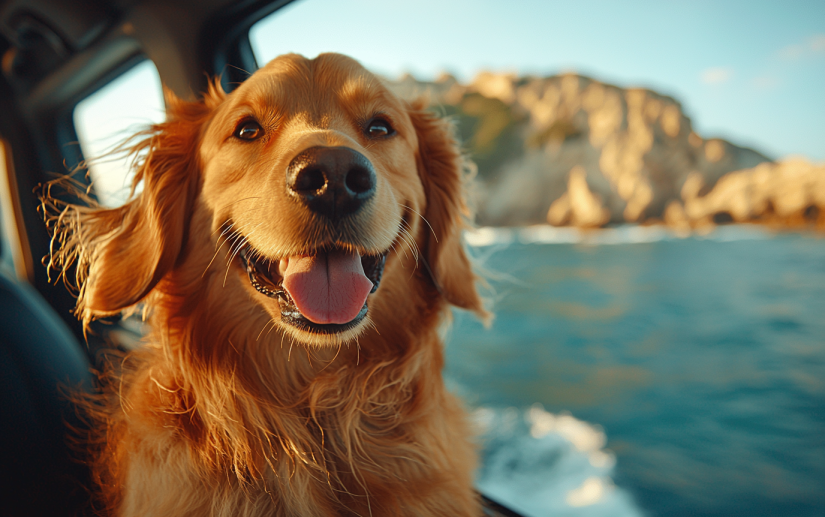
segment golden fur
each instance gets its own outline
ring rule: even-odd
[[[77,314],[85,322],[141,306],[152,327],[143,347],[125,357],[119,376],[105,388],[105,403],[87,406],[97,423],[93,468],[100,511],[119,516],[184,516],[481,515],[480,505],[471,485],[476,457],[462,404],[446,391],[442,380],[443,354],[438,328],[449,316],[449,303],[486,317],[460,236],[468,212],[462,194],[462,160],[449,124],[424,109],[423,104],[402,102],[352,59],[328,53],[311,61],[296,55],[281,56],[260,70],[229,95],[215,82],[200,102],[184,102],[167,93],[168,121],[153,127],[133,149],[140,157],[135,185],[142,180],[144,189],[120,209],[64,205],[47,196],[43,205],[50,212],[55,241],[50,266],[65,274],[73,265],[79,290]],[[237,257],[239,239],[271,259],[335,243],[367,253],[390,249],[380,289],[368,299],[369,314],[361,325],[340,335],[315,335],[281,323],[276,303],[253,289]],[[379,178],[375,201],[336,235],[284,195],[284,169],[297,152],[318,145],[351,147],[371,159]],[[392,138],[369,142],[359,125],[377,112],[389,118],[398,133]],[[231,136],[239,120],[252,115],[266,132],[259,142],[240,142]]]

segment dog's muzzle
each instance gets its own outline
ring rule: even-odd
[[[376,190],[376,174],[372,163],[362,154],[347,147],[329,147],[317,146],[302,151],[291,161],[287,168],[286,181],[288,194],[315,213],[334,221],[356,213],[373,198]]]

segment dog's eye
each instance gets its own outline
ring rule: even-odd
[[[241,123],[235,130],[234,135],[236,137],[243,140],[254,140],[260,137],[263,133],[263,129],[258,123],[253,120],[248,120]]]
[[[389,122],[383,119],[377,118],[370,121],[367,125],[367,135],[371,138],[379,138],[393,135],[395,131],[392,127]]]

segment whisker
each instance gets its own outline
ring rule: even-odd
[[[333,363],[340,353],[341,349],[341,345],[339,344],[338,348],[335,355],[334,356],[318,373],[322,372]]]
[[[241,238],[236,240],[234,250],[231,251],[231,255],[227,261],[223,284],[224,288],[228,275],[228,273],[232,263],[237,255],[243,247],[247,245],[251,236],[261,227],[263,223],[259,223],[245,235],[241,235],[238,231],[234,233]],[[257,250],[253,249],[253,257],[256,257]]]
[[[399,235],[407,244],[410,248],[417,266],[419,256],[420,252],[414,238],[408,230],[401,227],[399,229]]]
[[[277,321],[273,318],[272,320],[273,324],[267,333],[267,338],[271,333],[271,332],[277,328]],[[282,333],[281,348],[283,348],[283,335]]]
[[[221,240],[220,236],[216,244],[216,249],[214,254],[210,261],[202,273],[201,278],[203,278],[206,274],[209,269],[214,262],[220,251],[223,247],[223,245],[227,243],[228,239],[225,238]]]
[[[403,204],[398,205],[401,206],[409,210],[417,215],[426,223],[434,237],[436,241],[438,243],[438,239],[436,234],[432,226],[428,220],[422,215],[418,212],[412,208]]]
[[[258,341],[266,328],[272,323],[274,323],[274,319],[270,318],[263,327],[256,338],[256,342]]]
[[[419,257],[419,251],[417,245],[409,232],[403,228],[399,228],[399,238],[406,243],[407,246],[403,248],[405,256],[407,256],[406,249],[409,248],[413,256],[413,259],[415,263],[415,268],[413,269],[418,269]]]
[[[227,262],[227,265],[223,282],[223,287],[225,287],[230,267],[236,256],[243,247],[248,243],[248,237],[244,237],[236,244],[235,249],[231,256]]]
[[[213,236],[220,231],[222,236],[224,236],[231,231],[234,232],[232,229],[236,223],[235,221],[226,221],[219,227],[210,234]]]

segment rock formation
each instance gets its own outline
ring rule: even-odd
[[[700,174],[692,173],[684,182],[681,193],[682,202],[673,199],[665,209],[664,220],[670,225],[678,228],[701,227],[715,223],[756,221],[777,226],[804,226],[810,223],[825,229],[825,165],[814,165],[800,158],[793,158],[777,163],[763,163],[753,168],[732,172],[719,179],[713,189],[703,195],[704,181]]]
[[[454,119],[467,151],[478,167],[478,223],[484,225],[520,225],[542,223],[593,227],[626,222],[645,223],[662,221],[683,229],[701,227],[716,223],[755,221],[794,225],[815,224],[825,229],[825,166],[814,166],[799,158],[777,163],[758,152],[715,138],[706,139],[694,132],[678,101],[643,88],[621,88],[575,74],[541,78],[482,72],[467,86],[447,74],[428,84],[407,76],[389,84],[401,96],[427,95]]]

